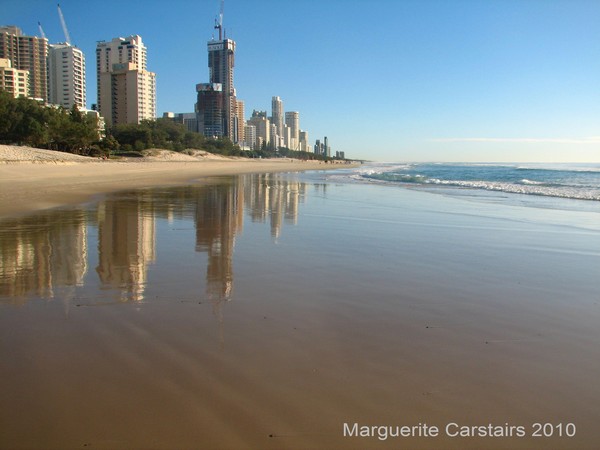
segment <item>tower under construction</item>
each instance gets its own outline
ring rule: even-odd
[[[234,67],[235,41],[224,37],[223,23],[223,3],[222,1],[219,19],[215,21],[215,30],[218,30],[218,40],[214,37],[207,43],[208,51],[209,82],[196,85],[197,101],[195,109],[197,114],[199,131],[208,137],[227,137],[237,143],[238,129],[236,110],[237,103],[233,77]]]

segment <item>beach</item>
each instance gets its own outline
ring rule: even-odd
[[[158,156],[145,158],[125,158],[121,160],[103,160],[59,152],[22,147],[0,145],[0,218],[63,205],[81,202],[94,196],[129,188],[138,188],[151,186],[184,184],[202,177],[220,175],[265,172],[275,172],[318,169],[328,166],[322,162],[292,160],[287,158],[266,160],[242,158],[228,158],[203,152],[201,157],[194,157],[174,152],[158,151]]]
[[[0,354],[3,378],[0,448],[114,448],[322,449],[397,448],[416,449],[593,449],[598,447],[600,348],[600,289],[597,282],[600,256],[599,213],[582,200],[556,199],[550,204],[537,197],[473,190],[420,189],[361,180],[356,169],[295,173],[292,168],[305,163],[258,162],[254,171],[247,162],[238,175],[221,168],[203,178],[180,161],[182,176],[170,178],[157,166],[155,175],[132,168],[124,185],[96,179],[82,198],[76,192],[67,206],[14,215],[0,222]],[[56,166],[56,178],[39,176],[48,191],[64,180],[57,174],[74,166]],[[0,169],[20,168],[25,164],[7,164]],[[45,165],[28,164],[28,171]],[[27,185],[13,174],[13,182]]]

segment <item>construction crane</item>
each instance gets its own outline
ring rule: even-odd
[[[38,21],[39,32],[40,32],[42,39],[46,39],[46,36],[44,32],[42,27],[41,22]]]
[[[61,23],[62,28],[65,36],[66,42],[69,45],[71,45],[71,41],[69,33],[66,24],[62,11],[60,7],[60,4],[58,4],[58,12]]]

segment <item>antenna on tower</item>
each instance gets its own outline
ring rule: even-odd
[[[46,36],[44,32],[42,27],[41,22],[38,21],[39,32],[40,32],[42,39],[46,39]]]
[[[58,4],[58,12],[61,23],[62,28],[65,36],[66,42],[69,45],[71,45],[71,41],[69,33],[66,24],[62,11],[60,7],[60,4]]]

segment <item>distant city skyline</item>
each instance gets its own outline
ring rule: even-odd
[[[326,136],[350,157],[394,161],[600,161],[600,14],[600,2],[588,0],[383,1],[300,0],[292,2],[226,0],[224,22],[226,36],[236,40],[236,88],[248,111],[269,109],[273,95],[285,99],[286,111],[301,111],[303,129],[309,130],[312,137]],[[95,52],[96,41],[139,34],[147,45],[157,85],[157,117],[168,111],[193,112],[196,84],[207,78],[206,43],[212,37],[214,21],[219,11],[219,2],[149,1],[126,14],[117,14],[123,4],[108,0],[100,4],[62,0],[61,5],[73,43],[84,52],[87,62],[87,104],[96,103]],[[18,25],[26,35],[39,35],[38,20],[52,45],[65,41],[54,2],[38,1],[16,2],[2,0],[2,25]]]

